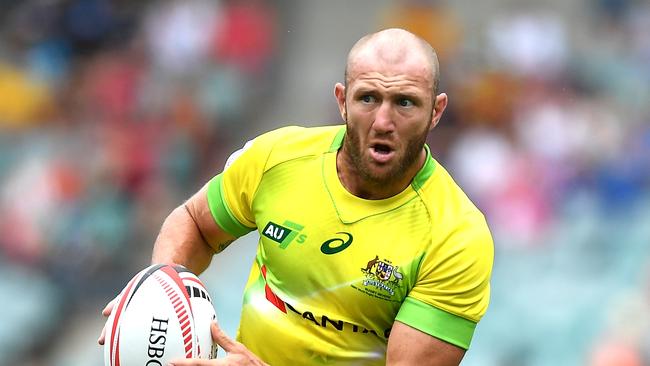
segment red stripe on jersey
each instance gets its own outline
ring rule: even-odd
[[[284,302],[276,295],[268,285],[266,282],[266,274],[267,270],[265,265],[264,264],[261,268],[261,270],[262,274],[265,281],[265,291],[266,299],[274,305],[280,310],[284,313],[287,313],[286,307]]]

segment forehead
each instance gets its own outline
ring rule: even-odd
[[[419,91],[431,93],[433,85],[433,73],[431,63],[422,52],[397,46],[390,49],[370,47],[365,48],[356,53],[348,62],[348,87],[353,89],[364,86],[379,86],[388,88],[395,87],[415,89],[422,89]]]
[[[392,91],[399,92],[409,92],[418,94],[424,97],[430,96],[432,92],[433,84],[431,72],[420,64],[413,65],[403,64],[388,64],[375,61],[357,65],[349,70],[348,81],[348,87],[350,91],[363,90],[371,89],[372,90],[380,89],[388,92]]]

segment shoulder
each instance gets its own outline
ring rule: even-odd
[[[465,193],[445,168],[438,162],[434,158],[435,167],[431,176],[421,187],[419,191],[421,197],[429,212],[434,223],[444,223],[448,224],[453,221],[465,219],[469,217],[479,218],[485,220],[483,214]]]
[[[257,137],[249,143],[252,151],[255,155],[263,155],[265,162],[265,171],[283,162],[300,158],[320,155],[330,150],[333,143],[336,137],[345,130],[345,126],[341,125],[334,125],[332,126],[311,127],[289,126],[270,131]]]
[[[437,260],[446,261],[451,258],[455,258],[449,263],[461,261],[467,266],[473,267],[474,275],[481,277],[488,276],[491,271],[494,252],[492,236],[488,224],[484,215],[470,199],[442,165],[437,164],[433,175],[422,188],[421,196],[431,217],[432,248]],[[468,275],[473,272],[469,270]]]

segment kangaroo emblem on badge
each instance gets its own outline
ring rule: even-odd
[[[386,259],[380,260],[378,255],[376,255],[375,258],[367,262],[366,268],[361,268],[361,271],[365,274],[367,278],[372,278],[383,282],[391,280],[390,282],[393,284],[398,284],[403,278],[403,274],[400,272],[398,272],[399,266],[394,266],[391,261]]]

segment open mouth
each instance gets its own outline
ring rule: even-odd
[[[375,153],[384,155],[388,154],[392,152],[392,150],[389,146],[382,144],[375,144],[371,146],[371,148]]]
[[[384,144],[378,143],[371,145],[369,150],[372,158],[376,163],[386,163],[394,156],[395,152],[391,146]]]

